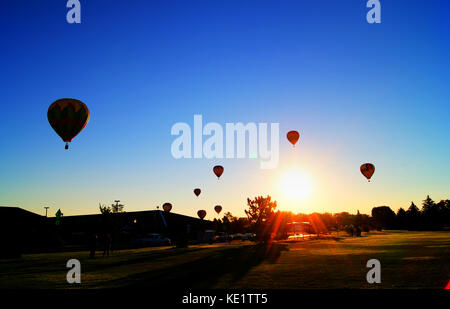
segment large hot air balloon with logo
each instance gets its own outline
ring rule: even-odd
[[[50,124],[57,134],[61,137],[64,142],[66,142],[65,149],[68,149],[68,143],[72,141],[72,139],[82,131],[89,121],[90,115],[89,110],[83,102],[75,99],[64,98],[56,101],[51,104],[48,110],[47,116]]]
[[[172,208],[172,204],[170,203],[164,203],[163,206],[162,205],[164,211],[166,212],[170,212]]]
[[[219,179],[221,175],[222,175],[224,170],[223,166],[217,165],[218,166],[214,166],[213,171],[214,173],[218,178]]]
[[[365,163],[361,165],[360,169],[361,173],[368,179],[369,183],[372,176],[373,175],[375,170],[375,166],[373,164],[369,163]]]
[[[206,215],[206,211],[204,210],[199,210],[197,213],[198,217],[203,220]]]
[[[289,131],[287,134],[287,138],[291,144],[295,147],[295,145],[299,139],[300,136],[298,131]]]
[[[199,188],[195,188],[194,190],[194,194],[198,197],[200,194],[201,193],[201,189]]]
[[[221,210],[222,210],[222,206],[220,205],[216,205],[214,208],[214,210],[218,213],[216,214],[220,214]]]

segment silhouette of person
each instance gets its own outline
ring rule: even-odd
[[[110,252],[111,246],[111,235],[110,233],[106,233],[104,239],[104,247],[103,256],[105,256],[105,253],[108,257]]]

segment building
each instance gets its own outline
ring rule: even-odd
[[[291,236],[309,234],[314,234],[315,232],[313,227],[310,222],[291,222],[286,225],[287,236]]]
[[[95,237],[100,244],[104,237],[112,237],[115,249],[128,247],[133,238],[142,237],[150,233],[158,233],[173,240],[181,238],[188,240],[203,240],[204,231],[214,229],[213,222],[183,215],[156,210],[102,214],[67,216],[62,216],[57,226],[55,217],[47,218],[17,207],[0,207],[1,241],[4,245],[0,246],[5,253],[0,255],[5,257],[21,255],[20,253],[49,251],[56,250],[78,250],[87,248],[90,237]]]
[[[53,229],[47,221],[45,217],[23,209],[18,207],[12,207],[0,206],[0,257],[4,258],[21,256],[20,255],[24,250],[33,251],[36,249],[45,249],[56,245],[52,242],[53,236]]]

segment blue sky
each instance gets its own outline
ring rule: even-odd
[[[237,216],[242,216],[247,197],[270,194],[279,202],[279,209],[297,212],[328,211],[370,212],[372,206],[389,205],[395,210],[421,200],[428,194],[436,200],[450,198],[450,138],[450,77],[450,29],[448,1],[381,1],[381,24],[367,24],[365,1],[100,1],[82,1],[82,24],[66,23],[66,1],[35,1],[7,0],[0,3],[0,25],[2,36],[0,84],[3,120],[0,124],[0,205],[18,206],[41,213],[46,205],[65,214],[97,213],[99,204],[121,199],[128,211],[150,209],[171,201],[175,212],[193,215],[200,209],[206,209],[210,219],[213,205],[220,204]],[[193,125],[193,114],[203,114],[203,122],[280,122],[280,166],[275,170],[261,170],[255,160],[173,159],[170,152],[172,124],[182,121]],[[46,116],[48,107],[55,99],[71,97],[85,101],[91,112],[91,119],[84,131],[75,138],[68,151],[49,125]],[[311,196],[297,201],[287,200],[279,189],[280,177],[295,165],[307,175],[313,189]],[[359,173],[359,164],[372,161],[377,167],[370,186]],[[291,129],[300,130],[300,142],[294,151],[283,136]],[[225,172],[219,183],[210,170],[217,163],[225,165]],[[202,195],[196,199],[192,191],[196,186],[203,189]]]

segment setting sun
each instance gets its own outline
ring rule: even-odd
[[[293,200],[303,199],[307,197],[311,194],[312,188],[310,181],[306,175],[302,172],[297,170],[292,170],[294,171],[289,171],[284,174],[281,181],[281,188],[283,193],[286,198]]]

